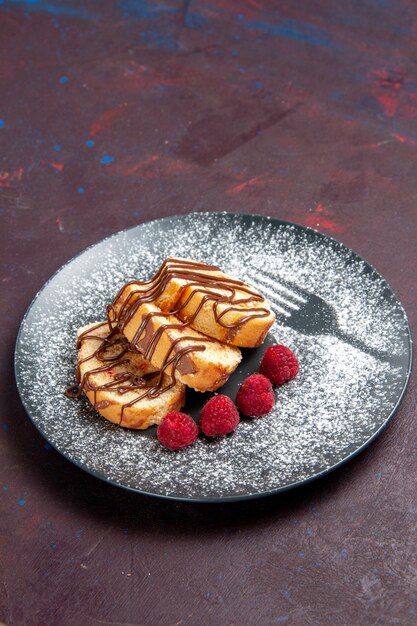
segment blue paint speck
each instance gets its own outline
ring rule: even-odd
[[[8,490],[8,485],[3,485],[3,487],[2,487],[4,492],[7,492]]]
[[[160,91],[167,91],[172,90],[177,88],[175,86],[165,85],[158,85],[157,88]]]
[[[54,147],[54,150],[59,152],[60,150],[61,152],[61,145],[56,144]]]
[[[5,123],[3,119],[0,119],[0,128],[3,128],[5,125]]]
[[[77,188],[78,193],[84,193],[85,189],[82,187],[78,187],[78,190]]]
[[[255,83],[255,87],[258,89],[262,88],[263,87],[263,83],[259,81],[256,81]]]
[[[182,10],[178,7],[171,7],[161,3],[159,4],[150,0],[118,0],[117,5],[119,9],[125,17],[133,17],[149,19],[154,19],[163,14],[175,14]]]
[[[56,549],[57,545],[57,543],[52,543],[54,544],[51,544],[52,549]]]
[[[188,10],[185,17],[185,25],[190,28],[199,28],[203,26],[207,23],[207,19],[203,16],[197,13]]]
[[[45,450],[51,450],[52,448],[52,447],[49,443],[45,443],[43,447],[44,447]]]
[[[238,55],[237,51],[236,50],[232,50],[231,54],[232,54],[233,57],[237,57]]]
[[[341,553],[342,557],[346,558],[347,556],[347,550],[346,548],[342,548]]]
[[[89,147],[94,147],[95,143],[93,140],[87,140],[85,143],[86,146]]]
[[[379,480],[382,478],[382,472],[379,471],[378,473],[377,471],[375,475],[378,481]]]
[[[66,6],[61,6],[69,3],[59,2],[46,2],[42,0],[9,0],[10,4],[20,6],[34,12],[35,11],[51,15],[65,15],[79,17],[85,19],[93,19],[95,16],[85,9],[76,7]],[[23,14],[26,18],[31,19],[31,14],[27,11]],[[4,4],[4,0],[0,0],[0,4]]]
[[[111,163],[114,159],[114,157],[110,156],[105,156],[100,159],[100,162],[103,164]]]
[[[68,76],[63,75],[63,76],[60,77],[58,82],[61,84],[63,84],[67,83],[69,79]]]
[[[286,590],[286,591],[283,592],[284,597],[288,598],[290,596],[290,592]]]
[[[325,31],[314,27],[310,27],[291,19],[282,24],[278,25],[267,22],[244,19],[244,16],[239,16],[239,21],[246,27],[270,35],[283,37],[317,46],[331,47],[332,43]]]
[[[20,499],[18,502],[19,506],[22,506],[26,504],[26,500],[24,499]]]
[[[124,528],[123,531],[124,534],[127,535],[129,531],[129,530],[128,528]]]
[[[304,552],[300,551],[302,552],[299,552],[299,555],[302,559],[304,556]]]
[[[313,533],[312,529],[307,529],[307,534],[308,536],[312,536],[313,534]]]

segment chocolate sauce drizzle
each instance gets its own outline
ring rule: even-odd
[[[183,288],[194,287],[187,299],[176,309],[166,315],[180,315],[182,310],[186,308],[196,294],[203,294],[202,299],[191,317],[177,328],[182,328],[191,325],[207,301],[213,301],[213,311],[216,322],[227,329],[238,329],[251,319],[266,317],[270,314],[269,308],[261,307],[249,307],[245,309],[246,315],[229,324],[222,319],[227,313],[234,311],[242,313],[242,308],[234,305],[246,304],[252,302],[265,303],[264,297],[251,289],[242,281],[224,276],[220,277],[211,275],[210,272],[221,272],[220,268],[193,261],[168,258],[163,264],[155,276],[150,281],[131,281],[124,285],[117,295],[112,304],[107,307],[107,315],[109,322],[113,319],[122,331],[141,305],[147,302],[154,302],[163,294],[170,280],[177,278],[187,281]],[[143,288],[139,291],[132,290],[117,312],[116,306],[126,288],[133,285]],[[237,290],[249,296],[245,298],[237,298],[236,294]],[[228,304],[223,311],[219,312],[220,304]],[[217,293],[218,289],[226,291],[224,295]],[[160,312],[152,315],[160,315]]]
[[[108,325],[109,333],[92,355],[78,362],[76,373],[77,384],[68,388],[64,393],[69,397],[79,397],[84,390],[94,391],[94,409],[106,408],[110,403],[106,401],[96,403],[97,391],[101,389],[113,389],[120,394],[141,389],[141,393],[132,401],[122,405],[119,425],[122,421],[124,410],[145,397],[155,398],[177,384],[176,373],[183,357],[190,353],[206,350],[205,344],[218,341],[206,336],[203,343],[201,338],[190,335],[181,336],[172,342],[161,366],[160,371],[136,381],[131,373],[116,374],[113,380],[101,386],[94,386],[90,380],[90,375],[125,364],[129,360],[123,358],[128,350],[139,350],[149,362],[152,359],[160,339],[166,329],[184,329],[192,324],[206,302],[212,301],[215,320],[220,325],[229,330],[228,336],[230,340],[246,322],[253,319],[267,317],[271,314],[269,308],[260,306],[265,300],[262,295],[252,290],[241,281],[224,276],[220,277],[211,275],[210,272],[221,272],[220,268],[193,261],[168,258],[164,262],[155,276],[148,281],[130,281],[121,288],[113,302],[107,308],[107,321],[96,325],[80,335],[77,342],[77,349],[80,349],[83,340],[98,337],[91,333],[98,328]],[[144,316],[130,344],[121,334],[142,304],[155,302],[163,293],[171,279],[185,280],[184,289],[192,287],[191,293],[175,310],[168,312],[152,312]],[[161,324],[144,349],[140,349],[140,339],[146,336],[153,317],[179,316],[197,294],[203,296],[193,314],[182,322]],[[99,367],[88,371],[80,378],[80,364],[95,357],[104,364]],[[226,314],[233,311],[247,314],[230,323],[223,321]],[[119,307],[119,302],[125,290],[131,286],[138,286],[140,290],[132,290]],[[242,308],[238,305],[258,302],[258,306]],[[120,352],[113,355],[115,344],[120,344]],[[194,343],[183,347],[179,345],[185,341]],[[171,374],[168,378],[164,372],[171,367]],[[245,297],[237,297],[237,291],[245,293]],[[223,311],[219,310],[220,305],[226,305]],[[221,294],[217,293],[219,289],[226,293]],[[169,381],[164,383],[164,378]]]
[[[93,331],[108,325],[107,320],[90,328],[79,335],[76,346],[77,350],[81,349],[82,342],[88,339],[99,339],[100,343],[96,350],[86,357],[78,361],[76,371],[76,384],[67,388],[63,393],[70,398],[77,398],[85,391],[92,391],[94,395],[93,407],[99,410],[110,406],[111,402],[104,400],[97,402],[97,391],[107,389],[115,391],[120,395],[140,389],[138,396],[131,401],[122,405],[119,424],[121,424],[125,408],[132,406],[144,397],[156,397],[156,389],[161,393],[163,375],[159,371],[151,372],[140,377],[132,372],[124,372],[116,373],[110,382],[100,385],[95,385],[91,380],[91,376],[97,373],[107,371],[129,363],[129,359],[124,357],[130,349],[129,343],[125,337],[119,333],[117,328],[110,329],[106,337],[95,335]],[[88,370],[81,377],[81,364],[94,358],[98,359],[104,365]],[[174,385],[176,381],[172,381],[164,387],[164,391]],[[119,350],[115,351],[116,346]]]

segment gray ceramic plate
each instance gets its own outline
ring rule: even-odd
[[[220,213],[198,213],[149,222],[110,237],[83,252],[60,269],[37,295],[23,319],[17,342],[15,358],[17,385],[24,405],[33,423],[48,441],[69,460],[95,476],[122,487],[144,494],[193,501],[220,501],[253,498],[286,490],[329,472],[359,453],[382,431],[398,407],[407,385],[411,366],[411,338],[405,311],[386,282],[373,268],[341,243],[303,226],[258,216]],[[97,414],[83,415],[87,401],[66,399],[62,390],[74,381],[75,350],[74,341],[77,327],[104,319],[105,307],[123,283],[132,278],[148,279],[167,256],[182,256],[219,265],[227,272],[258,286],[272,302],[278,316],[265,345],[257,350],[245,350],[242,365],[221,391],[234,398],[239,383],[257,368],[267,343],[285,343],[297,354],[302,370],[297,378],[276,390],[276,406],[268,416],[257,420],[243,419],[234,434],[218,440],[199,439],[192,447],[173,453],[158,445],[153,427],[144,432],[105,428],[107,422]],[[185,410],[198,419],[199,411],[210,394],[189,393]]]

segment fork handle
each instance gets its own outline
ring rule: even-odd
[[[398,357],[390,353],[383,351],[379,350],[368,345],[361,340],[340,330],[338,330],[335,334],[337,338],[346,343],[354,347],[360,351],[364,353],[368,354],[379,360],[383,362],[388,362],[394,364],[400,361]]]

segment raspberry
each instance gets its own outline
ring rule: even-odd
[[[264,376],[260,374],[253,374],[246,379],[241,385],[236,396],[236,404],[238,408],[244,415],[252,417],[260,417],[268,413],[273,407],[275,398],[271,382]]]
[[[290,349],[283,345],[276,344],[267,348],[261,362],[260,369],[261,374],[265,375],[274,385],[280,385],[289,381],[295,377],[299,371],[299,364],[296,357]]]
[[[171,450],[177,450],[191,445],[198,438],[198,426],[189,415],[179,412],[171,412],[166,415],[158,426],[157,431],[157,437],[160,443]]]
[[[211,398],[205,405],[200,414],[200,428],[205,435],[212,437],[222,436],[234,431],[240,420],[239,414],[235,405],[231,399],[224,395],[218,395]]]

